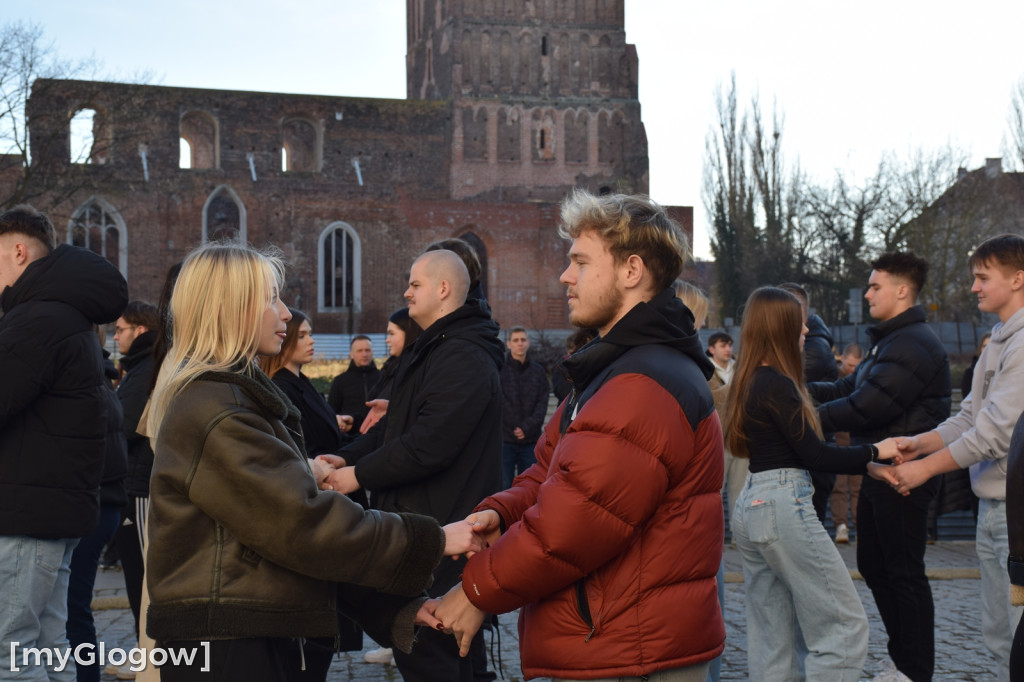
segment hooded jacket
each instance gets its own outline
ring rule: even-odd
[[[813,314],[808,316],[807,322],[808,332],[805,338],[804,352],[805,364],[804,373],[806,382],[827,381],[835,381],[838,377],[838,369],[832,348],[833,340],[829,330],[820,316]]]
[[[564,362],[575,388],[546,426],[536,449],[537,461],[510,489],[484,500],[477,508],[497,511],[506,530],[498,541],[469,560],[461,581],[466,594],[477,607],[496,614],[521,608],[519,626],[524,675],[576,679],[641,676],[711,660],[723,651],[725,632],[714,579],[721,559],[724,521],[720,491],[724,465],[722,431],[707,382],[713,370],[694,329],[692,313],[668,290],[630,310],[604,337],[598,337]]]
[[[128,494],[134,497],[147,497],[149,493],[149,482],[153,461],[153,454],[148,438],[138,433],[139,423],[149,397],[149,391],[155,362],[151,351],[159,332],[147,331],[137,337],[121,360],[121,367],[126,371],[116,390],[124,413],[123,430],[127,443],[128,465],[128,475],[126,486]]]
[[[15,283],[0,293],[0,376],[4,377],[0,397],[0,535],[21,535],[47,539],[85,537],[96,527],[99,507],[98,493],[104,464],[108,407],[102,353],[93,325],[114,322],[128,303],[126,281],[107,260],[87,250],[62,244],[49,255],[30,263]]]
[[[466,304],[429,326],[401,356],[410,355],[401,365],[386,416],[374,428],[338,453],[355,465],[356,478],[365,489],[373,493],[374,505],[383,510],[430,515],[444,525],[465,518],[477,502],[500,488],[502,401],[498,372],[503,360],[503,346],[497,337],[498,328],[478,299],[470,299]],[[430,593],[442,594],[457,581],[460,562],[444,561]]]
[[[1018,419],[1024,410],[1024,392],[1021,388],[1024,377],[1024,308],[1020,308],[1008,319],[993,326],[990,342],[982,352],[975,369],[971,391],[961,402],[960,411],[935,428],[952,457],[961,468],[970,467],[972,488],[979,498],[1002,500],[1006,495],[1007,457],[1011,435]]]
[[[277,637],[330,637],[338,635],[337,608],[359,621],[376,640],[408,650],[413,634],[397,641],[397,613],[410,607],[410,600],[364,590],[359,585],[398,595],[416,595],[429,584],[431,571],[441,559],[445,538],[435,521],[421,516],[384,514],[364,510],[341,494],[318,490],[302,444],[299,412],[257,366],[242,372],[205,372],[190,383],[172,400],[157,437],[151,487],[146,577],[150,595],[147,632],[159,641]]]

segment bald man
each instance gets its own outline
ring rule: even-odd
[[[411,316],[424,330],[411,349],[406,350],[386,416],[367,433],[339,452],[348,465],[334,471],[324,485],[347,494],[361,487],[373,492],[376,507],[384,511],[424,513],[445,524],[468,517],[477,501],[497,491],[500,484],[502,405],[499,375],[504,349],[488,310],[476,299],[466,300],[470,282],[468,271],[460,258],[449,250],[427,251],[413,263],[405,296]],[[472,680],[471,659],[461,658],[454,637],[423,628],[412,653],[393,652],[404,681]],[[431,596],[442,596],[458,581],[465,561],[444,561],[435,573]]]

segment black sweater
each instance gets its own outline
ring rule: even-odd
[[[747,437],[750,456],[749,469],[752,474],[782,468],[796,468],[835,473],[864,474],[867,463],[871,461],[871,447],[867,444],[850,447],[840,447],[822,441],[804,419],[801,407],[801,398],[793,382],[772,367],[760,367],[754,372],[746,405],[748,418],[744,430]]]

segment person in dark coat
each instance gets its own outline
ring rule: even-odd
[[[22,647],[63,649],[67,646],[66,623],[69,568],[74,547],[94,530],[98,521],[110,406],[101,350],[93,325],[113,322],[128,302],[126,281],[110,262],[91,251],[66,244],[56,246],[55,231],[48,217],[26,204],[0,213],[0,375],[3,379],[0,401],[0,580],[8,594],[0,608],[0,641],[18,641]],[[0,650],[0,669],[11,670],[10,647]],[[23,556],[34,556],[35,562],[18,561]]]
[[[105,373],[108,380],[104,397],[108,410],[105,455],[100,491],[100,517],[96,528],[78,544],[73,553],[70,566],[67,630],[69,644],[73,649],[83,644],[92,644],[94,653],[97,642],[97,635],[91,606],[98,566],[103,549],[114,537],[119,527],[123,512],[128,500],[126,493],[126,479],[128,472],[126,439],[122,429],[123,418],[121,404],[110,382],[118,378],[119,372],[109,357],[109,352],[103,349]],[[75,659],[77,682],[99,682],[101,669],[95,660],[90,664]]]
[[[371,398],[372,390],[379,380],[380,371],[374,362],[371,338],[363,334],[352,337],[350,348],[350,364],[346,371],[336,376],[332,382],[328,396],[328,403],[337,415],[343,415],[346,419],[342,430],[347,433],[358,434],[369,409],[366,404]]]
[[[129,471],[126,483],[128,499],[115,539],[125,578],[126,591],[135,622],[135,631],[138,638],[144,564],[143,559],[144,534],[149,502],[149,480],[153,464],[153,454],[148,438],[138,433],[141,417],[148,401],[155,366],[153,347],[161,331],[160,316],[157,307],[147,302],[135,300],[131,302],[115,323],[115,340],[122,355],[121,366],[124,374],[117,388],[117,396],[124,414],[123,431],[127,445]]]
[[[373,492],[376,506],[387,511],[400,510],[428,515],[443,523],[466,518],[476,501],[497,491],[500,483],[502,402],[499,375],[504,349],[497,336],[498,328],[478,299],[465,300],[469,287],[469,274],[458,256],[444,249],[422,254],[413,264],[405,297],[409,302],[409,314],[424,330],[409,351],[409,358],[396,381],[386,415],[374,428],[338,453],[346,464],[329,476],[325,485],[345,493],[363,486]],[[423,630],[411,655],[395,651],[399,670],[406,681],[472,679],[473,667],[469,659],[461,659],[456,641],[442,633]],[[442,595],[457,582],[465,561],[444,561],[435,573],[430,595]]]
[[[272,381],[299,411],[304,445],[307,457],[312,458],[320,454],[335,452],[351,439],[341,433],[336,415],[309,379],[300,371],[303,366],[313,361],[315,354],[315,344],[309,319],[301,310],[288,308],[291,318],[286,325],[286,335],[279,354],[260,357],[260,366]],[[329,638],[310,638],[305,654],[309,661],[310,679],[322,679],[329,667],[335,651],[359,651],[362,647],[363,633],[361,628],[349,618],[342,616],[339,620],[339,636],[336,641]],[[368,507],[365,491],[357,491],[348,496],[364,508]]]
[[[800,301],[806,325],[808,329],[803,349],[804,361],[804,379],[806,383],[815,382],[829,382],[838,380],[838,369],[833,351],[833,340],[829,331],[823,320],[816,314],[809,314],[810,299],[807,291],[800,284],[784,283],[777,287],[792,294]],[[828,505],[835,482],[835,473],[810,471],[814,491],[812,498],[813,506],[820,521],[824,524]]]
[[[868,329],[873,345],[854,373],[836,382],[810,383],[810,394],[820,403],[818,410],[823,431],[849,431],[853,444],[878,441],[886,437],[929,431],[949,416],[951,387],[949,363],[944,346],[926,322],[926,313],[916,300],[927,278],[928,262],[910,252],[888,253],[873,261],[866,298],[876,325]],[[928,508],[938,487],[935,480],[904,497],[882,481],[864,477],[857,508],[857,565],[871,590],[889,637],[888,649],[895,668],[914,681],[931,679],[934,667],[934,605],[924,562]]]
[[[509,332],[507,344],[509,353],[500,373],[503,401],[503,420],[502,437],[503,441],[502,488],[509,488],[517,472],[521,474],[536,461],[533,450],[540,435],[548,405],[548,398],[551,392],[546,373],[541,365],[527,358],[530,343],[526,328],[514,326]]]
[[[1008,568],[1010,587],[1010,603],[1017,607],[1024,606],[1024,414],[1017,421],[1009,444],[1007,462],[1006,504],[1009,553]],[[1016,625],[1010,656],[1009,672],[1011,682],[1024,681],[1024,618]]]

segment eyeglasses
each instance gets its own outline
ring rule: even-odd
[[[114,335],[117,336],[123,333],[128,331],[130,329],[136,329],[138,325],[130,325],[125,327],[116,326]]]

